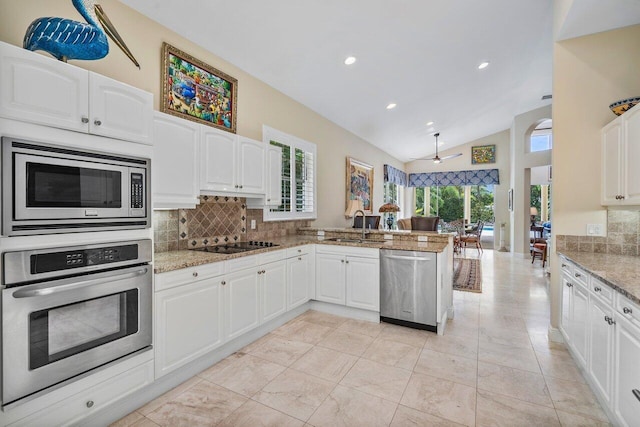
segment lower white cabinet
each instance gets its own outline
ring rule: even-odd
[[[265,322],[275,318],[283,314],[287,311],[287,262],[283,260],[263,265],[259,271],[262,293],[262,311],[261,322]]]
[[[379,259],[347,256],[345,261],[346,265],[346,305],[352,307],[375,311],[379,311]]]
[[[622,316],[618,316],[616,322],[615,345],[614,349],[615,359],[615,382],[613,411],[619,424],[626,427],[635,427],[640,426],[640,330]]]
[[[331,253],[325,253],[318,250],[316,253],[316,293],[315,300],[336,304],[345,305],[346,301],[346,295],[345,256],[341,254]]]
[[[287,304],[289,310],[301,305],[305,303],[311,299],[309,288],[311,270],[310,259],[310,254],[302,254],[296,257],[287,259],[287,276],[288,287]]]
[[[564,332],[568,343],[572,348],[582,366],[586,366],[588,335],[589,334],[588,325],[589,293],[588,289],[579,282],[570,276],[563,274],[562,278],[563,292],[563,301],[562,322],[561,326]]]
[[[614,335],[614,327],[613,325],[614,311],[610,305],[602,301],[596,297],[592,295],[589,306],[589,344],[588,371],[592,378],[594,384],[598,389],[604,400],[609,404],[611,400]]]
[[[221,283],[225,288],[225,321],[227,333],[227,340],[231,340],[255,328],[260,324],[260,296],[259,277],[257,268],[250,268],[224,276]]]
[[[219,279],[209,278],[155,293],[155,300],[156,350],[155,355],[156,373],[157,377],[164,375],[220,346],[224,342],[223,329],[223,290]]]

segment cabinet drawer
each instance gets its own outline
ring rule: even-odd
[[[12,426],[41,426],[50,425],[65,426],[77,423],[84,418],[151,383],[154,379],[153,361],[149,361],[143,364],[124,372],[101,383],[52,406],[44,409],[11,425]]]
[[[302,246],[298,246],[286,249],[286,258],[290,258],[305,254],[308,254],[310,251],[310,245],[304,245]]]
[[[561,271],[571,276],[573,276],[573,264],[563,257],[561,257],[560,260]]]
[[[379,249],[375,248],[367,248],[351,246],[344,246],[332,245],[318,244],[316,247],[316,253],[320,253],[355,256],[370,258],[379,258]]]
[[[250,256],[244,256],[237,258],[225,261],[225,272],[230,273],[259,265],[260,255],[254,255]]]
[[[269,263],[279,261],[284,259],[286,254],[286,250],[274,250],[276,251],[272,251],[264,253],[259,255],[260,258],[258,264],[260,265]]]
[[[620,293],[616,293],[616,310],[634,323],[635,325],[640,327],[640,305],[632,301]]]
[[[613,304],[614,293],[613,289],[598,279],[592,276],[591,279],[591,290],[597,295],[607,302]]]
[[[584,270],[574,265],[573,268],[573,272],[572,277],[574,281],[574,282],[578,282],[582,285],[587,288],[589,287],[589,282],[590,274]]]
[[[205,264],[199,266],[182,269],[155,275],[155,290],[156,292],[208,278],[219,276],[224,274],[224,262],[220,262]]]

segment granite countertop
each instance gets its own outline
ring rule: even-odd
[[[619,292],[635,302],[640,304],[640,257],[619,255],[570,251],[561,251],[559,253],[582,268],[588,271]]]
[[[279,246],[259,249],[235,254],[219,254],[188,250],[183,250],[164,252],[154,254],[154,273],[162,273],[185,268],[252,255],[308,244],[319,244],[371,248],[431,252],[441,253],[447,247],[447,243],[441,242],[424,242],[401,240],[389,240],[369,241],[364,243],[327,241],[332,237],[325,237],[298,235],[272,239]]]

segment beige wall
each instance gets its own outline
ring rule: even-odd
[[[499,169],[500,180],[501,184],[496,186],[495,197],[495,220],[496,226],[494,236],[494,248],[499,249],[499,224],[503,222],[509,223],[508,200],[508,195],[510,175],[510,130],[504,131],[481,138],[468,143],[439,152],[439,156],[443,157],[451,154],[462,153],[462,156],[444,161],[438,165],[430,161],[415,161],[406,163],[405,170],[409,173],[482,169]],[[496,144],[496,164],[475,165],[471,164],[471,146]],[[411,206],[415,205],[412,189],[408,190]],[[509,236],[504,236],[508,245]],[[506,229],[507,235],[509,229],[508,224]]]
[[[115,0],[101,0],[101,4],[123,38],[140,63],[141,70],[137,69],[112,42],[111,52],[105,59],[94,61],[71,61],[77,65],[154,93],[156,110],[160,100],[161,44],[165,41],[238,79],[238,134],[261,140],[263,124],[318,144],[318,220],[313,224],[320,226],[342,226],[348,223],[343,216],[345,207],[345,157],[351,156],[374,166],[374,209],[378,208],[383,202],[383,164],[387,163],[402,169],[401,162],[333,123],[222,59],[140,14]],[[82,20],[69,0],[34,0],[12,1],[2,0],[0,18],[0,40],[21,46],[23,36],[30,22],[36,18],[44,16],[56,16]]]
[[[554,44],[554,69],[553,84],[554,88],[553,127],[554,140],[553,159],[553,235],[585,235],[587,222],[606,224],[606,210],[600,204],[600,129],[615,118],[607,106],[617,100],[640,95],[640,25],[564,41]],[[557,327],[561,300],[557,262],[552,262],[552,326]]]

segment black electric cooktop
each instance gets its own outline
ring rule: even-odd
[[[207,252],[214,253],[227,254],[231,254],[261,249],[267,247],[274,247],[279,246],[271,242],[257,241],[250,241],[248,242],[238,242],[230,244],[219,245],[202,247],[198,248],[192,248],[191,250]]]

